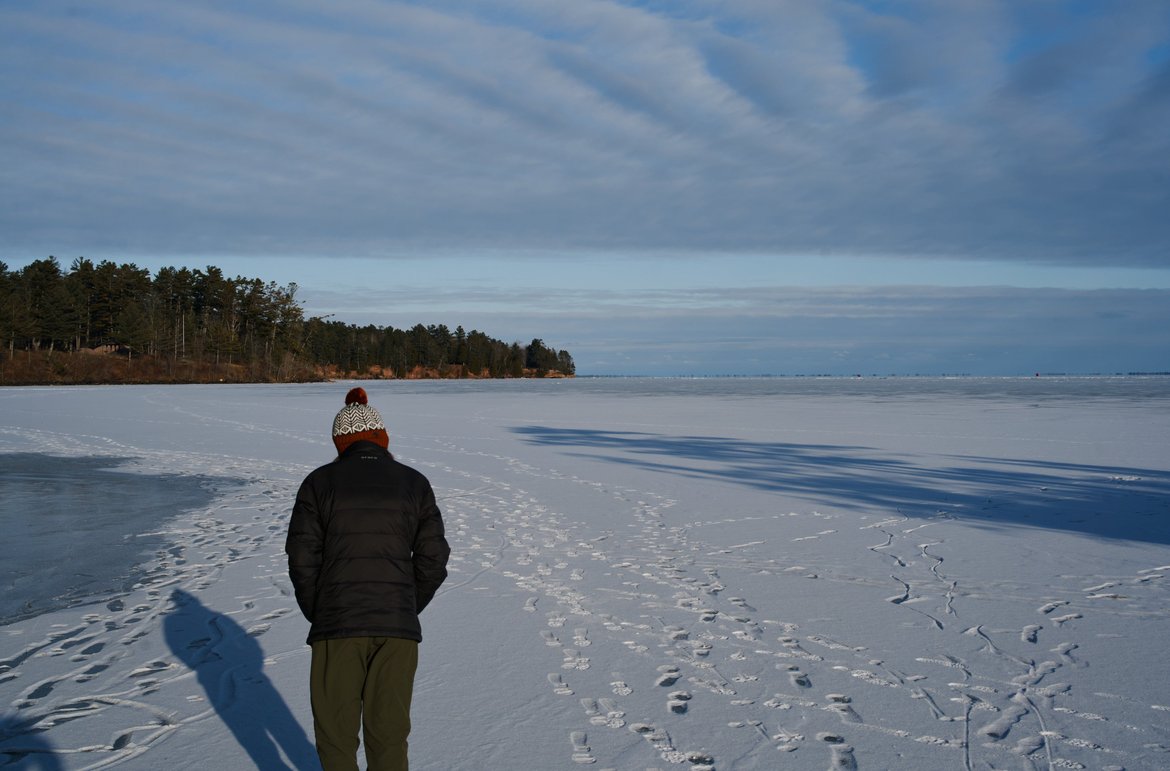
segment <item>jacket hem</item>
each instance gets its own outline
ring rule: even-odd
[[[390,630],[384,629],[375,630],[349,630],[333,632],[311,632],[307,638],[306,644],[310,645],[315,642],[324,640],[363,637],[389,637],[410,640],[421,643],[423,638],[420,633],[399,629]]]

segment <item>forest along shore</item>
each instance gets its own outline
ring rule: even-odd
[[[572,355],[534,338],[527,344],[498,340],[480,331],[437,324],[401,329],[304,316],[294,283],[283,286],[253,278],[227,278],[220,269],[161,268],[155,274],[134,265],[76,258],[67,271],[51,256],[13,272],[0,260],[0,385],[140,383],[301,382],[341,378],[368,379],[568,377],[576,374]]]
[[[322,382],[336,380],[422,380],[455,379],[564,378],[576,376],[555,370],[521,367],[517,373],[493,374],[488,370],[473,372],[460,363],[434,367],[417,365],[400,372],[388,366],[373,364],[360,369],[345,369],[338,365],[308,367],[293,365],[270,374],[245,364],[171,359],[156,356],[132,357],[126,351],[82,349],[77,351],[24,351],[12,356],[0,351],[0,386],[157,384],[270,383]]]

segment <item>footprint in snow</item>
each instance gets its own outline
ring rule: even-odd
[[[839,694],[826,694],[830,703],[824,708],[835,713],[840,717],[843,722],[850,723],[861,723],[862,721],[859,715],[851,706],[851,698],[845,695]]]
[[[109,669],[109,665],[103,664],[95,664],[87,669],[78,676],[74,678],[74,682],[83,683],[90,681],[99,674]]]
[[[712,647],[709,643],[703,642],[697,642],[693,644],[692,651],[694,656],[702,658],[706,657],[710,654]]]
[[[596,702],[596,712],[590,714],[590,721],[591,725],[603,726],[614,729],[623,727],[627,724],[624,718],[626,713],[620,709],[612,699],[602,698]]]
[[[105,642],[98,642],[88,646],[69,659],[77,663],[85,661],[90,657],[102,651],[105,647]],[[91,637],[77,643],[78,644],[83,644],[95,638]]]
[[[690,751],[685,754],[685,760],[691,764],[692,771],[713,771],[715,759],[711,754],[701,751]]]
[[[173,665],[163,661],[155,661],[137,668],[129,673],[128,677],[136,678],[154,674],[172,668]]]
[[[1051,650],[1060,655],[1062,664],[1080,667],[1083,663],[1072,656],[1072,651],[1080,647],[1076,643],[1066,642]]]
[[[572,759],[575,763],[582,764],[592,764],[596,762],[596,758],[591,754],[591,749],[587,743],[587,734],[583,731],[573,731],[570,735],[570,741],[573,748]]]
[[[558,695],[573,695],[573,691],[564,681],[561,675],[556,673],[550,673],[547,677],[549,682],[553,687],[553,692]]]
[[[1007,737],[1012,728],[1023,716],[1027,714],[1028,710],[1018,705],[1011,705],[1002,711],[1001,716],[996,720],[980,729],[978,733],[996,740],[1001,740]]]
[[[693,696],[689,691],[681,690],[670,692],[667,703],[667,707],[670,712],[678,714],[683,714],[687,712],[689,702]]]
[[[60,680],[47,680],[40,683],[28,691],[21,701],[17,704],[18,708],[25,708],[50,695]]]
[[[564,654],[564,661],[562,665],[562,669],[586,670],[590,668],[590,659],[580,654],[578,650],[571,648],[565,648],[563,652]]]
[[[624,718],[625,712],[619,709],[613,700],[605,698],[601,699],[583,698],[580,703],[592,725],[613,728],[622,728],[625,724]]]
[[[272,627],[268,624],[259,624],[249,628],[248,627],[247,634],[252,637],[259,637],[266,633]]]
[[[782,636],[777,639],[787,650],[789,656],[812,661],[823,661],[823,657],[819,655],[811,653],[804,649],[796,639],[790,636]]]
[[[800,670],[796,665],[777,665],[777,668],[783,669],[789,673],[789,679],[793,686],[800,688],[811,688],[811,682],[807,675]]]
[[[674,685],[680,677],[679,668],[675,665],[664,665],[658,668],[660,675],[656,681],[656,685],[664,687],[668,687]]]
[[[852,746],[845,744],[842,737],[831,734],[822,734],[817,737],[830,744],[830,771],[854,771],[858,768]]]

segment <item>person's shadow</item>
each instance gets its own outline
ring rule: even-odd
[[[20,720],[14,715],[2,715],[0,719],[0,766],[27,771],[62,771],[63,767],[52,746],[41,734],[42,730],[31,727],[40,720],[40,716],[30,719]]]
[[[313,745],[281,696],[263,671],[263,653],[257,641],[229,617],[210,610],[191,594],[176,588],[171,597],[176,609],[165,617],[164,632],[167,643],[175,655],[188,667],[194,671],[212,706],[260,771],[288,770],[290,762],[294,771],[320,770],[320,765]]]

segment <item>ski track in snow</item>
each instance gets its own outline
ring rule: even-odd
[[[435,601],[492,580],[511,587],[512,597],[500,601],[501,623],[531,626],[530,647],[508,654],[528,662],[536,686],[563,713],[563,767],[590,765],[600,769],[867,768],[867,747],[931,762],[938,768],[1153,768],[1170,758],[1169,695],[1162,704],[1137,704],[1126,694],[1080,689],[1077,675],[1094,665],[1080,629],[1093,619],[1139,619],[1165,612],[1170,564],[1152,565],[1131,575],[1065,575],[1040,586],[968,576],[952,555],[963,550],[964,524],[943,508],[924,518],[883,510],[862,515],[808,510],[755,515],[758,537],[722,547],[703,535],[748,519],[724,512],[682,523],[672,513],[684,504],[659,488],[663,478],[647,475],[638,487],[561,470],[569,464],[552,453],[545,462],[470,448],[460,440],[407,435],[403,460],[428,474],[436,486],[453,548],[450,577]],[[212,453],[145,450],[98,435],[0,429],[24,450],[66,455],[140,457],[148,470],[188,469],[241,479],[206,510],[184,514],[171,523],[173,543],[130,594],[92,605],[0,628],[0,686],[6,718],[0,738],[0,766],[19,767],[37,752],[35,737],[48,735],[63,769],[146,768],[150,751],[170,737],[216,719],[248,685],[249,674],[220,663],[241,640],[224,634],[221,622],[183,631],[190,658],[162,641],[167,617],[181,611],[179,596],[197,597],[230,575],[249,579],[237,587],[236,608],[215,608],[252,639],[300,618],[285,571],[284,534],[295,486],[311,467]],[[906,629],[910,650],[876,649],[864,622],[847,625],[850,636],[808,613],[784,615],[784,597],[803,590],[825,594],[824,583],[855,594]],[[320,438],[255,424],[242,429],[276,441],[320,444]],[[606,512],[604,527],[562,509],[566,497]],[[194,681],[203,667],[221,667],[217,704]],[[307,672],[308,649],[300,646],[268,653],[266,667],[295,656]],[[203,408],[173,409],[185,419],[212,425],[220,421]],[[108,742],[85,741],[90,720],[107,726]],[[1148,722],[1112,718],[1123,706],[1125,715],[1148,710]],[[459,761],[432,760],[434,767],[460,768]]]

